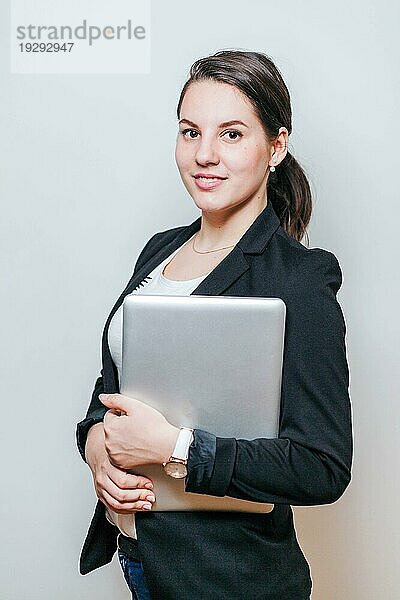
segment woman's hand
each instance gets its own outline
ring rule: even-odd
[[[180,429],[170,424],[160,412],[139,400],[119,394],[99,394],[99,400],[110,409],[104,417],[105,445],[112,464],[121,469],[130,470],[139,465],[154,464],[161,464],[169,459],[173,451]]]
[[[146,477],[129,474],[111,464],[110,460],[105,448],[105,437],[103,423],[98,423],[90,428],[86,443],[86,460],[92,472],[95,490],[98,498],[109,509],[119,514],[130,514],[142,510],[150,510],[155,498],[152,481]],[[145,508],[146,503],[150,508]]]

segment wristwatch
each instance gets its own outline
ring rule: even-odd
[[[186,477],[187,473],[187,467],[186,467],[188,459],[189,447],[194,438],[193,433],[193,429],[182,427],[178,435],[175,447],[168,461],[162,463],[166,474],[173,478],[180,479]]]

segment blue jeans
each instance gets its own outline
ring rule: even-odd
[[[130,558],[118,548],[118,556],[125,579],[132,594],[132,600],[151,600],[151,597],[145,579],[141,561],[137,561]]]
[[[151,596],[147,587],[141,562],[131,559],[124,553],[118,549],[118,555],[125,579],[132,594],[132,600],[151,600]]]

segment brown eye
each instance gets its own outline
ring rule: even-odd
[[[182,131],[181,134],[182,135],[185,137],[188,137],[185,134],[188,132],[193,132],[197,135],[198,131],[197,133],[194,129],[186,129]],[[189,135],[190,139],[195,139],[195,137],[190,136]]]
[[[236,130],[230,130],[226,132],[223,135],[229,134],[233,134],[239,136],[235,138],[230,137],[229,139],[232,141],[235,141],[241,137],[242,137],[243,134],[240,132]]]

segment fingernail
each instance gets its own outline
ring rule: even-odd
[[[144,487],[148,489],[152,489],[154,488],[153,483],[149,482],[144,485]]]
[[[148,495],[147,497],[146,495],[146,500],[151,501],[149,502],[154,502],[155,500],[155,496],[153,495]]]
[[[147,510],[151,510],[152,506],[150,503],[144,503],[142,507],[143,509]]]

